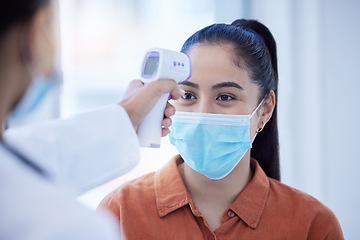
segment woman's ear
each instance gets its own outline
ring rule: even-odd
[[[21,46],[23,58],[25,62],[26,66],[29,70],[31,75],[35,75],[50,76],[53,70],[54,57],[55,51],[54,29],[53,22],[53,7],[51,3],[38,10],[34,15],[24,26],[21,42]]]
[[[264,101],[261,113],[259,124],[258,128],[263,128],[265,125],[270,119],[272,115],[275,108],[276,102],[276,97],[274,91],[271,91],[269,95]]]

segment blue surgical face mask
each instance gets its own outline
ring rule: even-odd
[[[172,125],[169,137],[171,142],[177,149],[187,165],[195,171],[211,179],[216,180],[225,178],[237,165],[244,156],[248,149],[252,147],[252,142],[250,136],[250,119],[260,107],[263,101],[261,102],[251,115],[237,115],[217,114],[186,112],[176,112],[172,119]]]
[[[48,78],[39,77],[35,77],[31,82],[24,95],[13,111],[12,111],[8,117],[8,120],[14,122],[18,121],[20,119],[24,118],[36,110],[45,98],[49,92],[60,85],[62,81],[62,77],[61,76],[60,71],[54,70],[52,75]]]

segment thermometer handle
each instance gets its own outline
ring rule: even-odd
[[[164,116],[164,111],[168,100],[169,94],[163,94],[154,107],[139,125],[137,134],[139,139],[140,145],[142,147],[160,148],[161,135],[162,133],[162,123]]]

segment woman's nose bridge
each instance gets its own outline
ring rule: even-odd
[[[214,110],[213,105],[211,101],[208,97],[201,97],[199,102],[197,112],[204,113],[214,113]]]

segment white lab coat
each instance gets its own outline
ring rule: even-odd
[[[38,174],[33,170],[0,145],[0,240],[18,240],[32,239],[36,240],[51,239],[119,239],[119,233],[116,224],[110,216],[91,211],[75,201],[75,196],[125,173],[132,169],[139,162],[139,144],[136,134],[125,110],[118,105],[114,105],[80,114],[66,120],[55,120],[47,123],[11,129],[5,132],[3,136],[5,143],[24,155],[47,172],[50,177],[46,179]]]

